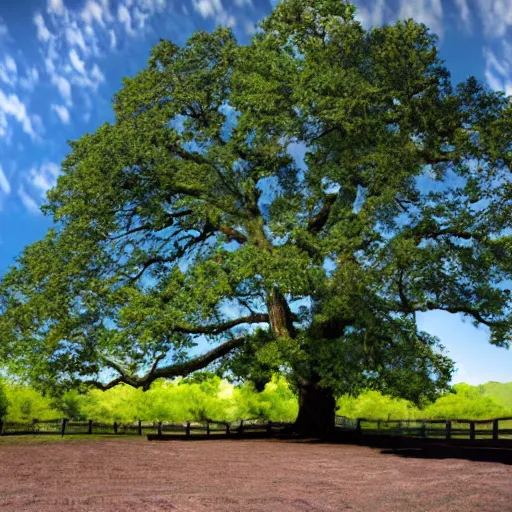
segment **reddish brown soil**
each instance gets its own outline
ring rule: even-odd
[[[311,511],[394,512],[512,512],[512,466],[504,463],[472,461],[465,459],[404,457],[389,453],[382,453],[382,449],[340,444],[312,444],[271,440],[224,440],[149,442],[142,438],[78,440],[61,443],[0,445],[0,512],[128,512],[192,512]]]

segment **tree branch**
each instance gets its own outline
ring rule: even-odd
[[[331,210],[332,206],[338,197],[338,193],[334,194],[328,194],[325,198],[324,203],[322,207],[318,213],[308,224],[308,231],[315,234],[321,231],[326,224]]]
[[[244,336],[238,338],[234,338],[224,343],[204,354],[188,361],[167,366],[161,368],[157,368],[157,364],[162,357],[160,356],[149,371],[144,376],[139,377],[131,373],[120,363],[114,360],[104,356],[103,358],[106,364],[121,375],[108,383],[92,380],[84,383],[105,391],[112,388],[121,383],[124,383],[135,388],[149,389],[151,383],[160,378],[165,378],[170,379],[182,376],[186,376],[196,371],[203,369],[211,363],[244,344],[246,339]]]
[[[264,323],[269,321],[269,315],[260,313],[255,314],[227,321],[223,323],[206,326],[199,326],[197,327],[193,326],[179,325],[174,327],[172,331],[187,334],[219,334],[239,325],[247,323],[251,324],[256,323]]]

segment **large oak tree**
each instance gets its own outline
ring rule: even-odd
[[[44,210],[55,222],[44,239],[26,248],[2,281],[0,301],[2,349],[12,369],[42,386],[89,384],[105,389],[122,382],[147,389],[155,379],[186,375],[214,364],[258,381],[272,370],[285,371],[301,395],[297,430],[324,436],[333,426],[334,395],[371,386],[418,402],[448,388],[453,366],[436,339],[417,329],[416,314],[436,309],[462,315],[489,328],[491,344],[509,347],[511,297],[506,285],[512,271],[510,224],[511,209],[512,107],[504,94],[488,90],[473,77],[454,87],[436,49],[436,39],[425,26],[410,20],[366,31],[354,18],[355,7],[339,0],[283,0],[261,24],[250,45],[240,46],[229,29],[195,33],[183,47],[164,40],[153,48],[147,67],[125,82],[114,98],[115,121],[73,142],[56,187],[50,191]],[[208,338],[214,347],[197,355],[196,344]]]

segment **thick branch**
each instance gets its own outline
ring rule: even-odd
[[[165,378],[170,379],[182,376],[186,376],[196,371],[203,369],[211,363],[224,356],[233,350],[243,345],[245,341],[246,337],[241,337],[232,339],[224,343],[204,354],[188,361],[167,366],[161,368],[157,368],[158,361],[154,364],[147,374],[141,377],[131,374],[121,363],[104,356],[104,360],[107,365],[118,372],[120,376],[105,384],[98,381],[87,381],[86,384],[90,385],[102,390],[109,390],[122,382],[135,388],[149,389],[151,383],[160,378]]]
[[[317,233],[321,231],[326,224],[332,207],[338,196],[338,194],[330,194],[325,197],[323,206],[315,217],[311,219],[308,225],[308,231],[312,233]]]
[[[269,314],[253,314],[253,315],[242,317],[222,323],[206,326],[191,326],[179,325],[174,327],[172,331],[187,334],[219,334],[239,325],[247,323],[249,324],[269,322]]]

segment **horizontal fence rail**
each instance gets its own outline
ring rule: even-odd
[[[92,420],[80,421],[65,418],[41,421],[36,419],[23,422],[0,421],[0,436],[33,435],[141,435],[145,434],[193,436],[234,436],[246,433],[277,433],[294,424],[287,422],[276,422],[253,419],[230,422],[212,420],[179,422],[147,421],[139,420],[131,423],[117,422],[97,422]],[[398,435],[408,437],[439,439],[469,439],[512,440],[512,417],[506,417],[481,420],[459,419],[414,419],[402,420],[357,418],[353,419],[341,416],[335,416],[335,425],[337,432],[355,432],[358,436],[371,435]]]
[[[393,434],[410,437],[449,439],[467,439],[471,440],[482,439],[491,439],[495,441],[502,439],[512,440],[512,417],[503,417],[483,420],[457,419],[393,420],[358,418],[355,422],[355,431],[360,435],[389,435]]]
[[[200,435],[212,436],[221,434],[228,435],[240,435],[248,432],[273,434],[293,424],[285,422],[273,422],[269,420],[241,420],[234,422],[228,422],[211,420],[201,421],[189,421],[181,423],[161,422],[145,422],[140,420],[134,423],[112,422],[114,423],[96,422],[92,420],[84,421],[75,421],[65,418],[60,419],[40,421],[36,419],[25,422],[0,421],[0,436],[39,435],[139,435],[145,433],[154,433],[158,435],[169,434],[179,434],[187,436]]]

